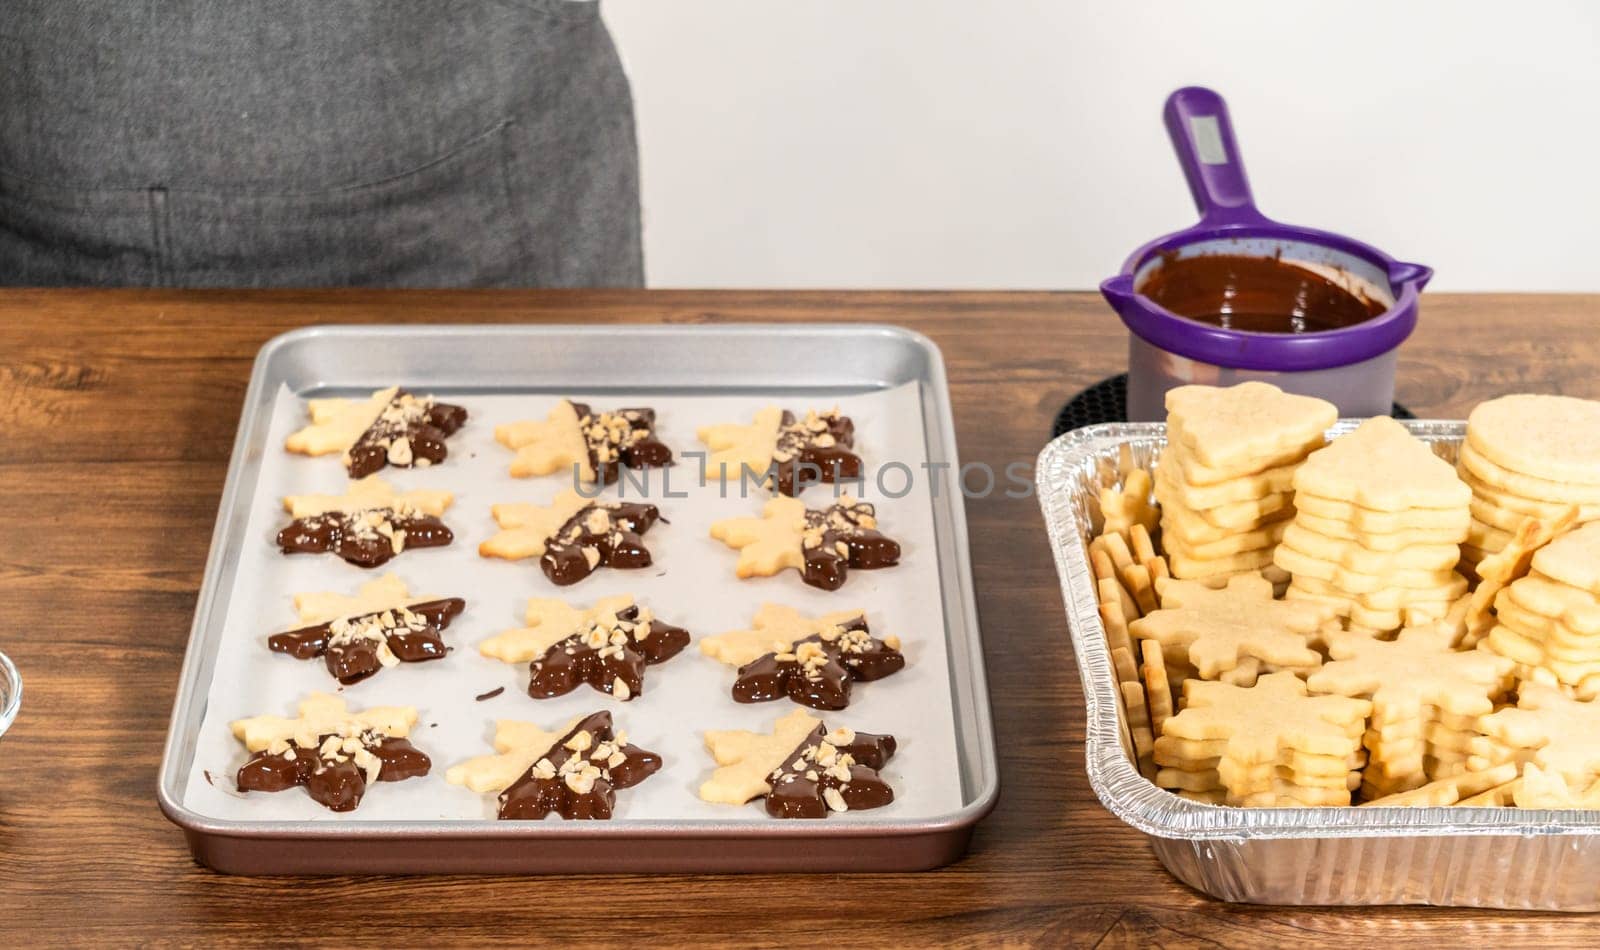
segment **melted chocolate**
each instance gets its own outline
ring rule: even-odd
[[[837,504],[821,510],[807,510],[802,548],[804,559],[803,579],[807,584],[826,590],[837,590],[847,578],[847,568],[874,569],[895,566],[901,553],[899,544],[876,530],[875,508],[870,504],[846,499]]]
[[[400,390],[380,415],[350,448],[346,455],[346,465],[351,478],[361,478],[388,466],[402,467],[425,466],[442,462],[448,455],[445,439],[456,432],[467,420],[467,411],[460,406],[436,402],[430,397],[415,397]],[[393,448],[395,442],[404,443],[401,448]]]
[[[499,796],[499,818],[509,820],[538,820],[553,812],[567,819],[611,819],[615,804],[615,790],[635,786],[662,767],[661,756],[626,743],[626,737],[613,734],[610,712],[600,711],[585,718],[561,737],[546,754]],[[575,751],[567,743],[581,747]]]
[[[359,805],[368,785],[366,771],[355,763],[354,756],[340,751],[324,757],[320,750],[322,743],[333,736],[321,736],[317,748],[292,747],[283,753],[259,752],[237,771],[236,784],[240,791],[278,792],[302,784],[312,799],[336,812],[351,811]],[[376,779],[381,782],[393,782],[428,774],[431,767],[430,759],[407,740],[365,732],[359,738],[364,749],[374,755],[382,765]]]
[[[1139,286],[1138,292],[1176,315],[1212,325],[1241,331],[1296,334],[1334,330],[1360,323],[1383,314],[1387,305],[1350,292],[1325,276],[1276,257],[1254,257],[1239,255],[1199,255],[1181,258],[1169,253]]]
[[[401,662],[418,662],[443,658],[449,652],[439,633],[466,607],[462,598],[449,598],[407,605],[404,609],[365,614],[269,636],[269,650],[305,660],[322,656],[330,673],[345,686],[358,682],[383,669],[381,644]],[[346,628],[374,627],[383,640],[362,636],[341,638],[334,629],[337,625]]]
[[[792,497],[809,485],[819,481],[831,483],[859,479],[863,471],[861,458],[852,452],[854,431],[852,419],[835,411],[824,414],[809,413],[807,418],[797,421],[792,412],[784,411],[774,456],[775,486],[779,492]]]
[[[595,502],[576,513],[548,541],[539,563],[547,577],[557,586],[567,586],[579,582],[601,565],[622,569],[647,568],[652,562],[650,552],[644,547],[641,535],[647,532],[660,517],[655,505],[617,502]]]
[[[852,681],[873,681],[890,675],[904,668],[905,658],[899,650],[870,635],[865,618],[857,617],[839,626],[796,642],[789,651],[769,653],[741,667],[732,689],[733,700],[743,703],[768,701],[787,695],[795,702],[813,708],[828,710],[844,709],[850,702]]]
[[[586,443],[590,465],[600,483],[609,486],[619,479],[622,466],[637,470],[669,466],[672,462],[671,449],[656,438],[654,431],[655,413],[653,409],[643,408],[622,409],[596,416],[589,405],[575,402],[571,404],[579,417],[579,425]]]
[[[332,552],[353,565],[370,569],[384,564],[398,554],[393,538],[394,533],[404,532],[400,549],[443,546],[453,542],[453,532],[436,517],[418,512],[398,513],[392,509],[374,509],[360,512],[332,512],[296,519],[278,533],[277,542],[284,554]],[[382,533],[369,523],[375,515],[390,533]]]
[[[598,618],[585,629],[555,644],[530,664],[529,696],[538,699],[564,695],[583,682],[624,702],[643,693],[645,666],[665,662],[678,654],[691,641],[687,630],[652,619],[640,621],[640,608],[635,605],[615,613],[617,627],[608,627],[608,618]]]
[[[877,773],[894,753],[897,745],[893,736],[839,730],[826,734],[824,725],[820,726],[767,777],[772,790],[766,796],[765,807],[769,815],[778,818],[824,818],[832,811],[871,809],[887,805],[894,800],[894,791]]]

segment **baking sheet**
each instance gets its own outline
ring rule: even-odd
[[[597,709],[608,709],[632,742],[663,755],[664,769],[637,787],[618,792],[615,823],[643,819],[794,824],[768,818],[758,802],[738,808],[703,803],[694,792],[714,767],[700,740],[704,729],[767,729],[796,706],[786,700],[745,706],[728,697],[735,670],[700,655],[696,642],[667,663],[647,668],[644,695],[624,704],[582,685],[566,696],[536,701],[526,695],[527,664],[507,665],[477,654],[479,641],[521,623],[528,597],[556,597],[585,607],[599,597],[627,593],[695,638],[747,627],[761,602],[781,602],[808,614],[863,607],[874,635],[899,635],[908,666],[887,680],[856,684],[848,710],[817,714],[829,724],[895,735],[900,748],[883,771],[897,795],[887,808],[831,816],[831,823],[932,818],[957,812],[963,803],[942,599],[929,594],[940,586],[923,427],[919,382],[817,403],[816,396],[777,392],[753,396],[565,392],[558,394],[431,394],[466,406],[470,423],[450,440],[450,460],[435,468],[380,471],[397,489],[448,488],[457,498],[443,518],[457,536],[448,548],[410,550],[372,572],[327,555],[281,555],[272,540],[287,519],[278,500],[285,494],[342,491],[345,472],[335,456],[310,459],[280,451],[285,436],[306,421],[304,403],[284,387],[278,391],[233,591],[227,592],[225,625],[182,804],[206,818],[253,821],[427,821],[494,818],[496,797],[445,783],[448,766],[491,751],[495,718],[524,719],[550,728]],[[831,593],[805,586],[795,571],[740,582],[732,575],[736,553],[708,536],[709,524],[721,518],[758,516],[766,496],[753,488],[699,482],[694,459],[672,469],[669,483],[651,472],[647,493],[666,518],[645,536],[656,564],[641,571],[603,570],[565,589],[549,584],[534,559],[517,562],[480,558],[475,547],[496,530],[488,506],[509,501],[547,502],[571,483],[569,475],[517,480],[507,474],[512,452],[493,441],[495,424],[544,416],[561,396],[606,409],[647,405],[657,410],[657,431],[678,456],[705,448],[693,437],[698,425],[748,421],[758,407],[772,403],[800,412],[836,404],[853,419],[869,477],[860,497],[877,505],[881,529],[903,545],[901,565],[880,571],[853,571],[843,588]],[[411,740],[434,760],[426,778],[376,785],[353,813],[336,814],[313,802],[299,789],[238,797],[232,777],[248,756],[227,727],[230,720],[265,713],[293,716],[299,699],[311,691],[337,692],[357,709],[375,705],[414,705],[420,713]],[[386,571],[398,574],[415,595],[463,596],[468,608],[443,634],[454,650],[444,661],[400,665],[342,690],[319,660],[299,661],[267,651],[267,635],[298,626],[291,595],[319,589],[347,593]],[[819,484],[800,496],[812,507],[831,501],[833,487]],[[912,479],[896,468],[877,486],[870,474],[892,461],[908,465]],[[639,498],[636,483],[606,488],[605,497]],[[481,703],[474,697],[499,687],[505,692]]]

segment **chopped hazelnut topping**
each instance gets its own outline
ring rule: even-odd
[[[366,780],[369,784],[377,782],[382,769],[382,760],[364,747],[359,747],[352,753],[356,765],[364,771]]]
[[[848,806],[840,792],[836,788],[828,787],[823,792],[823,796],[826,803],[831,810],[837,812],[844,812],[848,810]]]
[[[388,445],[386,456],[389,463],[393,465],[403,467],[411,464],[414,459],[412,448],[409,439],[403,435],[393,439]]]
[[[567,773],[564,780],[567,787],[577,794],[587,794],[593,791],[595,781],[599,776],[599,772],[591,767],[578,772]]]

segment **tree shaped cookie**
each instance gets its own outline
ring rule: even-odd
[[[434,490],[396,491],[375,474],[350,483],[344,496],[314,494],[285,497],[284,506],[294,520],[278,533],[276,542],[285,554],[332,552],[353,565],[369,568],[379,566],[408,548],[445,546],[453,540],[453,532],[438,518],[454,500],[450,492]]]
[[[862,472],[862,460],[853,451],[854,429],[852,420],[835,408],[822,414],[810,409],[803,419],[788,411],[769,406],[758,411],[753,422],[747,425],[730,423],[701,427],[696,435],[711,451],[706,463],[708,477],[725,481],[755,478],[784,495],[794,496],[810,484],[858,479]]]
[[[822,722],[800,709],[776,721],[771,735],[738,730],[705,732],[705,744],[719,767],[699,789],[699,798],[712,803],[741,804],[765,795],[767,814],[779,818],[824,818],[830,813],[881,807],[893,801],[894,791],[877,773],[896,750],[894,737],[857,732],[842,727],[828,731]]]
[[[672,454],[669,448],[655,437],[655,410],[648,408],[633,408],[595,413],[589,405],[562,399],[543,421],[522,421],[496,426],[495,437],[501,444],[517,452],[509,472],[515,477],[542,476],[566,469],[575,469],[578,479],[586,483],[612,484],[619,478],[621,468],[644,469],[671,465]]]
[[[350,811],[358,806],[368,786],[375,782],[391,782],[428,774],[431,760],[408,741],[409,731],[418,718],[412,707],[373,707],[360,712],[350,712],[342,698],[313,692],[300,703],[298,718],[264,715],[231,722],[232,733],[253,755],[238,771],[236,781],[240,791],[276,792],[303,785],[312,799],[334,811]]]
[[[543,573],[556,585],[565,586],[579,582],[601,566],[623,569],[648,568],[653,561],[641,538],[659,519],[659,510],[653,505],[586,498],[569,488],[547,506],[520,503],[492,505],[492,515],[502,530],[479,545],[480,556],[517,560],[538,556]]]
[[[789,567],[800,572],[805,583],[824,590],[836,590],[846,581],[848,568],[874,569],[892,566],[899,562],[900,544],[878,532],[874,506],[843,495],[837,503],[824,509],[807,509],[802,501],[782,496],[767,501],[761,518],[729,519],[713,523],[710,536],[741,552],[736,567],[737,577],[772,576]]]
[[[1253,687],[1237,687],[1225,683],[1190,680],[1185,682],[1186,707],[1166,722],[1164,736],[1192,740],[1215,740],[1220,750],[1219,773],[1224,763],[1231,763],[1228,768],[1275,763],[1292,751],[1347,759],[1359,751],[1363,724],[1370,709],[1370,702],[1338,696],[1308,696],[1305,682],[1291,672],[1263,675]],[[1316,794],[1319,804],[1349,803],[1349,791],[1321,789]],[[1291,789],[1274,783],[1272,799],[1295,798]],[[1255,795],[1257,788],[1226,789],[1241,796]],[[1331,791],[1340,801],[1330,801],[1321,793]],[[1249,799],[1250,804],[1269,804]],[[1298,800],[1305,801],[1304,791]]]
[[[474,758],[448,769],[446,781],[479,792],[498,792],[498,817],[503,820],[538,820],[553,812],[567,819],[610,819],[614,814],[616,791],[639,784],[662,767],[661,756],[628,743],[625,733],[614,731],[610,712],[602,711],[571,720],[555,732],[542,731],[536,724],[511,720],[497,720],[494,744],[497,754]]]
[[[1595,741],[1600,734],[1600,700],[1582,701],[1569,696],[1559,688],[1536,682],[1524,681],[1518,685],[1518,704],[1485,716],[1479,722],[1484,736],[1474,741],[1473,751],[1481,755],[1493,754],[1495,745],[1530,753],[1530,761],[1549,772],[1554,772],[1576,787],[1587,788],[1600,776],[1600,742]]]
[[[764,604],[755,616],[751,627],[701,639],[700,648],[703,654],[739,669],[732,690],[733,700],[743,703],[763,702],[787,695],[796,703],[818,709],[839,710],[849,705],[852,682],[881,679],[903,669],[905,661],[897,637],[873,638],[862,611],[842,611],[811,619],[784,605]]]
[[[287,451],[315,456],[341,452],[350,477],[359,479],[386,467],[424,467],[444,461],[448,453],[445,440],[464,424],[468,413],[460,406],[436,402],[432,396],[417,397],[393,387],[375,392],[369,399],[313,399],[307,404],[313,423],[291,434],[286,441]]]
[[[645,667],[668,661],[686,646],[691,638],[684,629],[656,620],[648,609],[637,606],[629,594],[598,600],[592,608],[580,609],[554,599],[533,599],[528,602],[524,627],[508,630],[480,644],[481,654],[508,663],[530,663],[529,696],[542,699],[566,694],[583,682],[624,702],[643,693]]]
[[[1273,669],[1305,669],[1320,665],[1321,656],[1307,644],[1338,611],[1337,606],[1323,602],[1274,599],[1272,583],[1258,574],[1240,574],[1229,578],[1225,588],[1212,588],[1199,581],[1166,580],[1159,586],[1162,608],[1130,624],[1129,632],[1138,638],[1157,640],[1165,650],[1187,658],[1203,679],[1214,680],[1251,658]]]
[[[1358,428],[1310,455],[1294,474],[1295,491],[1383,512],[1397,512],[1412,509],[1465,509],[1471,498],[1471,490],[1460,480],[1452,466],[1398,422],[1384,415],[1365,420]]]
[[[411,597],[401,579],[391,574],[362,585],[357,596],[351,597],[334,592],[296,594],[294,601],[302,627],[270,636],[269,649],[303,660],[323,657],[329,672],[344,685],[354,684],[386,668],[404,662],[418,662],[443,658],[448,650],[439,633],[466,607],[464,599],[433,596]]]

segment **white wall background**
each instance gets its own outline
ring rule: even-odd
[[[651,286],[767,287],[1091,288],[1140,241],[1193,222],[1192,206],[1159,118],[1165,94],[1183,84],[1208,84],[1227,96],[1258,203],[1280,219],[1344,232],[1436,269],[1435,290],[1600,290],[1600,3],[1548,0],[1367,0],[1309,3],[1250,0],[1115,2],[1028,0],[605,0],[605,11],[632,79],[640,129],[647,270]]]

